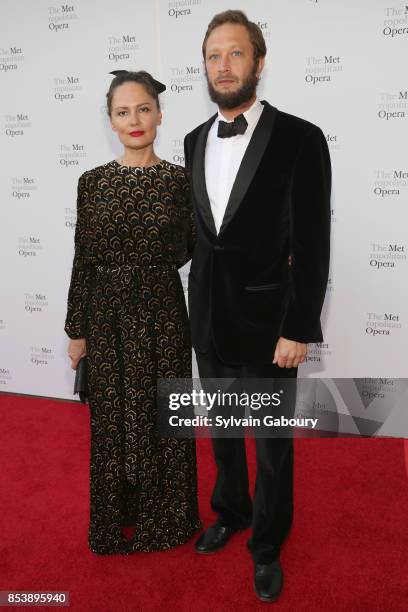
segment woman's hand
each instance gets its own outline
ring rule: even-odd
[[[68,346],[68,355],[71,360],[71,365],[72,369],[76,370],[79,360],[86,355],[86,343],[85,339],[71,339]]]

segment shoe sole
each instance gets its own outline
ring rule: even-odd
[[[258,599],[266,603],[272,603],[276,601],[279,597],[281,593],[282,589],[274,596],[270,598],[260,596],[256,591],[255,584],[256,583],[253,583],[255,594]]]
[[[197,550],[195,547],[195,551],[200,554],[212,554],[217,552],[222,549],[228,544],[235,534],[237,532],[235,532],[231,534],[231,535],[225,543],[213,550],[207,551],[203,551]],[[237,530],[240,531],[242,530]]]
[[[215,553],[222,549],[224,547],[222,547],[212,551],[202,551],[196,550],[194,551],[198,554],[205,555],[210,555]]]
[[[213,554],[217,552],[226,546],[231,539],[236,533],[244,531],[250,527],[248,525],[247,527],[239,528],[231,534],[231,535],[225,543],[219,547],[213,550],[209,551],[203,551],[197,550],[195,547],[195,551],[199,554],[205,554],[203,555]]]
[[[202,554],[206,555],[213,554],[221,550],[228,544],[229,540],[221,546],[213,550],[207,551],[199,550],[195,548],[195,552],[199,553],[197,554]]]
[[[262,597],[258,595],[256,595],[259,600],[266,603],[271,603],[275,602],[278,598],[278,596],[276,596],[272,598],[268,598]]]

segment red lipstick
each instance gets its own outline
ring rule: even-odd
[[[138,131],[133,131],[129,133],[130,136],[135,137],[139,137],[143,135],[144,133],[145,132],[140,130]]]

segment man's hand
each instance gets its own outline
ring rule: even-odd
[[[71,339],[69,343],[68,350],[68,355],[71,360],[71,365],[72,369],[76,370],[79,360],[86,355],[86,343],[85,339]]]
[[[277,343],[274,356],[273,363],[281,367],[291,368],[292,367],[298,367],[299,364],[304,362],[307,352],[307,344],[302,343],[290,340],[280,337]]]

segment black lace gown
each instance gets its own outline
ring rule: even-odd
[[[77,222],[75,236],[75,253],[69,291],[65,330],[69,338],[86,338],[89,372],[91,442],[90,465],[90,503],[89,548],[96,553],[105,554],[161,550],[186,542],[201,526],[198,512],[195,440],[162,438],[156,433],[155,420],[156,378],[191,377],[191,341],[184,293],[177,269],[190,259],[195,239],[193,215],[189,199],[189,182],[184,168],[164,161],[146,168],[123,166],[114,160],[82,174],[78,183]],[[122,527],[135,525],[136,529],[133,539],[127,541],[122,534]]]

